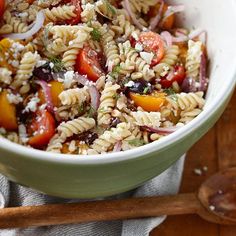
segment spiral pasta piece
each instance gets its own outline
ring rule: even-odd
[[[58,134],[55,134],[51,139],[47,147],[46,151],[56,153],[61,153],[61,150],[63,146],[64,141],[65,143],[65,138],[60,137]]]
[[[106,26],[104,26],[101,28],[102,34],[102,44],[104,52],[105,55],[107,60],[106,63],[107,67],[110,63],[114,66],[118,65],[120,63],[119,52],[117,45],[114,39],[115,33]]]
[[[161,116],[160,112],[148,112],[138,111],[136,112],[131,112],[131,114],[133,117],[135,121],[134,123],[139,126],[147,126],[151,127],[156,128],[160,126],[160,122]]]
[[[75,134],[79,134],[89,130],[95,127],[96,123],[94,119],[92,118],[80,117],[71,121],[63,122],[59,125],[57,129],[61,138],[65,138],[65,139],[74,135]]]
[[[181,93],[176,95],[178,99],[178,104],[181,110],[183,110],[187,111],[191,110],[195,108],[198,108],[202,109],[205,104],[205,101],[203,97],[204,93],[202,92],[197,92],[195,93]]]
[[[181,115],[181,117],[179,121],[180,122],[186,124],[193,120],[193,119],[199,115],[202,111],[201,109],[196,108],[192,110],[190,110],[182,111],[180,115]]]
[[[5,28],[1,28],[0,31],[6,30],[5,31],[5,32],[8,31],[8,33],[22,33],[26,32],[28,29],[28,25],[23,22],[22,22],[15,17],[12,17],[11,13],[7,10],[6,10],[3,16],[3,18],[6,22],[7,26],[2,26]],[[10,32],[9,32],[11,27],[12,31]]]
[[[100,0],[95,3],[95,7],[96,11],[102,15],[103,16],[111,20],[115,18],[117,13],[117,9],[114,6],[110,4],[108,0]]]
[[[106,131],[95,140],[91,146],[93,150],[93,155],[94,153],[95,150],[95,153],[102,153],[107,151],[114,146],[116,142],[121,141],[130,135],[131,135],[130,128],[129,124],[125,123],[119,123],[116,128],[111,128],[111,130],[110,131]]]
[[[68,48],[68,49],[63,55],[62,61],[65,67],[65,68],[69,69],[73,69],[76,62],[76,59],[80,49],[83,48],[84,43],[88,38],[88,34],[80,32],[79,31],[77,38],[72,41],[70,41]]]
[[[116,19],[112,21],[113,25],[112,24],[111,28],[115,33],[116,35],[121,37],[126,40],[127,39],[133,34],[133,33],[137,35],[141,32],[139,30],[135,28],[135,26],[131,24],[129,20],[127,19],[125,15],[121,14],[122,15],[118,15]]]
[[[166,49],[166,50],[164,58],[160,61],[160,63],[156,65],[153,69],[158,77],[161,76],[165,76],[171,68],[175,65],[178,60],[178,56],[180,52],[179,47],[177,45],[173,45]]]
[[[55,22],[61,20],[69,20],[77,16],[76,15],[74,12],[75,8],[75,6],[64,5],[62,6],[54,7],[51,9],[48,8],[44,10],[44,12],[46,19],[47,22]]]
[[[137,12],[147,14],[151,7],[155,6],[157,3],[157,1],[155,0],[129,0],[131,8],[131,9],[134,13]]]
[[[27,52],[23,55],[21,62],[20,60],[20,65],[16,75],[12,84],[11,85],[12,87],[17,89],[25,85],[27,85],[27,81],[29,80],[32,75],[33,70],[39,58],[39,56],[37,53]],[[28,92],[29,91],[24,91],[24,93]]]
[[[90,98],[87,88],[73,88],[75,89],[70,89],[66,90],[61,93],[60,92],[59,98],[63,106],[64,105],[72,105],[76,104],[80,105],[84,102]]]
[[[200,67],[202,51],[202,42],[200,41],[195,42],[191,40],[189,40],[188,45],[188,49],[187,54],[185,67],[186,69],[187,76],[195,80],[198,80]]]

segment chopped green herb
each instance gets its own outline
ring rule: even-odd
[[[144,140],[140,139],[134,139],[127,142],[130,144],[130,145],[138,147],[144,145],[145,144]]]
[[[120,94],[114,94],[113,97],[113,99],[117,100],[116,101],[120,98]]]
[[[111,73],[109,74],[113,77],[118,77],[119,73],[120,73],[121,67],[118,65],[116,65],[113,69]]]
[[[42,40],[45,48],[47,49],[47,45],[49,44],[49,36],[50,26],[46,26],[44,30],[43,39]]]
[[[149,87],[145,87],[143,91],[143,94],[147,94],[149,90]]]
[[[85,108],[84,104],[81,104],[78,109],[78,111],[80,115],[84,113],[85,109]]]
[[[90,33],[91,36],[94,41],[96,41],[100,42],[101,40],[101,36],[102,38],[101,32],[97,29],[98,28],[92,27],[93,29]]]
[[[65,69],[64,64],[60,58],[56,57],[50,57],[49,60],[49,62],[53,63],[53,66],[52,70],[56,73],[57,73],[64,70]]]
[[[89,118],[95,117],[94,116],[96,111],[95,111],[93,107],[90,107],[88,111],[88,114],[87,114]]]
[[[103,107],[101,108],[99,108],[98,111],[102,113],[105,113],[106,111],[107,110]]]
[[[104,1],[106,5],[107,11],[113,13],[111,14],[116,15],[116,11],[115,7],[112,6],[108,0],[104,0]]]

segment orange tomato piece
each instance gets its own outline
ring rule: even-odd
[[[6,90],[4,90],[4,91],[0,93],[0,109],[1,113],[0,118],[0,126],[6,129],[7,130],[11,130],[9,131],[16,130],[18,127],[16,113],[16,109],[15,105],[11,104],[8,100],[7,95],[8,94]]]
[[[146,111],[150,112],[159,111],[161,107],[165,104],[166,100],[165,96],[167,95],[164,93],[154,93],[150,95],[143,95],[135,93],[130,92],[130,98],[135,102],[133,103],[137,106],[139,106],[142,108]]]
[[[52,101],[53,105],[56,107],[60,106],[60,103],[59,94],[64,90],[63,85],[61,82],[55,81],[51,81],[48,83],[51,91]],[[41,88],[38,93],[38,96],[42,104],[46,102],[45,99],[44,94]]]
[[[41,148],[46,145],[48,144],[48,143],[55,133],[56,124],[55,121],[54,117],[51,114],[51,113],[46,110],[42,111],[40,111],[38,112],[36,117],[32,122],[30,126],[31,133],[32,132],[36,132],[36,134],[29,139],[28,143],[33,147],[37,148]]]

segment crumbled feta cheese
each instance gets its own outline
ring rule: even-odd
[[[19,66],[19,61],[15,60],[12,60],[11,63],[12,66],[17,67]]]
[[[12,76],[11,78],[12,72],[6,68],[0,68],[0,82],[7,84],[10,84],[12,80]]]
[[[154,56],[154,55],[151,51],[150,53],[146,52],[140,52],[140,55],[142,59],[146,61],[147,64],[151,64],[152,60]]]
[[[138,34],[136,32],[132,32],[131,36],[136,40],[139,40]]]
[[[190,40],[188,42],[188,55],[189,59],[195,61],[199,62],[201,61],[202,47],[202,42],[200,41],[194,42],[196,41]]]
[[[27,105],[23,111],[23,113],[26,112],[31,112],[29,111],[35,112],[37,109],[37,105],[40,101],[39,97],[38,99],[38,94],[36,94],[36,96],[30,99],[30,100]]]
[[[208,171],[208,167],[206,166],[204,166],[203,169],[206,173]]]
[[[215,206],[211,205],[210,204],[209,208],[212,212],[213,211],[215,210]]]
[[[127,87],[133,87],[135,85],[134,81],[130,81],[123,86]]]
[[[45,60],[38,60],[36,66],[37,67],[39,67],[47,63],[47,61]]]
[[[198,168],[194,169],[194,173],[197,175],[201,176],[202,174],[202,170],[200,169],[196,169]]]
[[[21,12],[23,13],[19,13],[18,16],[22,18],[28,17],[28,13],[26,12]]]
[[[70,152],[74,152],[76,149],[76,144],[75,140],[72,140],[70,143],[68,148]]]
[[[38,108],[41,110],[45,110],[47,106],[47,104],[43,104]]]
[[[143,48],[142,44],[138,43],[136,43],[135,48],[136,50],[140,52],[143,51]]]
[[[18,104],[23,101],[23,99],[20,94],[14,94],[10,93],[10,95],[8,92],[7,97],[8,101],[13,104]]]
[[[18,129],[19,135],[23,143],[26,143],[28,140],[27,133],[25,125],[21,124],[18,126]]]
[[[50,62],[49,65],[52,70],[54,67],[54,63]]]
[[[6,132],[7,132],[5,128],[1,127],[0,128],[0,134],[6,134]]]
[[[64,75],[64,86],[66,89],[71,87],[72,83],[73,83],[74,75],[74,71],[67,71]]]

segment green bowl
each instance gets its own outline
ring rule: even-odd
[[[236,80],[236,49],[235,45],[236,39],[236,34],[232,33],[236,28],[236,2],[233,0],[228,0],[226,5],[223,0],[213,0],[201,1],[201,5],[198,0],[173,1],[179,3],[184,3],[187,9],[186,14],[180,21],[189,27],[196,26],[207,30],[208,34],[208,42],[209,56],[211,59],[210,72],[211,70],[210,84],[207,96],[207,102],[203,112],[195,119],[184,127],[172,134],[160,140],[144,146],[129,151],[96,156],[81,156],[57,154],[49,153],[24,147],[1,138],[0,147],[0,172],[12,181],[25,185],[42,192],[51,195],[69,198],[90,198],[107,196],[123,192],[134,188],[140,185],[146,181],[158,175],[168,168],[177,160],[196,142],[212,127],[221,115],[225,108],[233,92]]]

